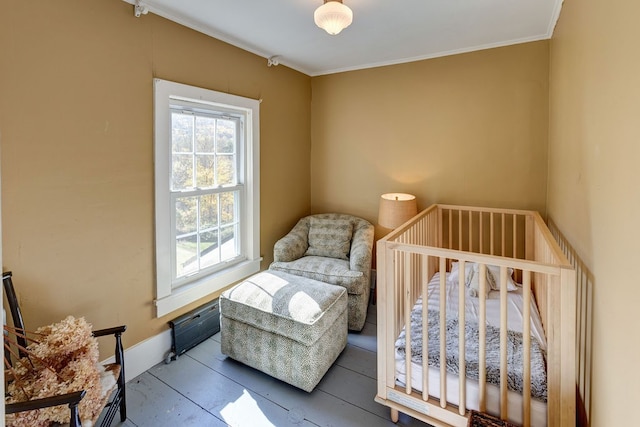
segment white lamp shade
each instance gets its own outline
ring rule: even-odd
[[[336,35],[351,24],[353,19],[353,14],[350,8],[345,5],[340,1],[331,0],[316,9],[314,13],[314,21],[316,25],[324,30],[331,35]]]
[[[412,195],[403,193],[388,193],[382,195],[380,200],[378,222],[382,227],[394,229],[406,222],[417,214],[417,208],[416,197]]]

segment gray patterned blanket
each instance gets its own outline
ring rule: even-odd
[[[523,373],[523,333],[508,331],[507,343],[508,375],[508,389],[522,393]],[[547,402],[547,392],[545,354],[538,344],[537,340],[531,338],[531,397]],[[487,382],[499,386],[500,382],[500,329],[487,324],[486,329],[486,370]],[[479,331],[477,323],[467,322],[465,326],[465,348],[466,374],[467,378],[478,380],[479,374]],[[446,360],[447,372],[458,375],[459,371],[459,359],[458,355],[459,329],[457,318],[447,318],[446,323]],[[428,362],[430,367],[440,367],[439,312],[429,310],[428,317]],[[422,305],[412,311],[411,320],[411,355],[412,361],[418,364],[422,364]],[[404,328],[396,342],[396,347],[401,355],[405,358],[406,350],[406,336]]]

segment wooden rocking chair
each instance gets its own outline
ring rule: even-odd
[[[104,394],[104,405],[101,427],[107,427],[111,424],[119,408],[121,422],[126,421],[126,404],[124,358],[121,336],[126,330],[126,325],[111,328],[92,331],[94,337],[113,335],[115,339],[115,363],[105,366],[105,374],[113,376],[116,380],[114,386]],[[81,427],[81,423],[78,408],[79,403],[85,395],[84,389],[76,392],[16,403],[5,404],[5,413],[8,414],[68,404],[71,414],[69,427]],[[3,275],[3,284],[14,326],[18,330],[24,330],[24,323],[12,281],[12,273],[7,271]],[[24,349],[27,345],[27,340],[22,336],[16,335],[17,343]],[[9,352],[5,347],[5,359],[11,360]],[[99,412],[97,418],[92,421],[95,426],[101,414]],[[25,355],[24,351],[18,350],[21,357]]]

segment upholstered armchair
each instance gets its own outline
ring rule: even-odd
[[[313,215],[302,218],[287,235],[277,241],[274,247],[274,262],[270,265],[269,269],[305,277],[346,288],[348,295],[348,329],[358,331],[362,330],[366,317],[370,291],[370,280],[374,231],[373,225],[365,220],[351,215],[330,213]]]

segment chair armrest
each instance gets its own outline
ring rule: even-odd
[[[120,374],[118,378],[118,382],[120,386],[124,386],[125,377],[124,368],[124,352],[122,342],[122,335],[126,330],[126,325],[122,325],[120,326],[98,330],[94,330],[92,333],[94,337],[100,337],[104,336],[113,335],[115,339],[115,344],[114,355],[116,364],[120,365],[121,369]]]
[[[303,217],[289,233],[277,241],[274,246],[274,262],[289,262],[301,258],[305,253],[308,248],[308,239],[309,225],[308,221]]]
[[[94,330],[92,333],[94,337],[99,337],[109,335],[115,335],[124,333],[126,331],[126,327],[127,326],[124,325],[120,326],[98,330]]]
[[[360,271],[364,273],[365,277],[369,277],[372,265],[372,256],[374,233],[374,228],[370,223],[369,225],[360,227],[354,230],[354,234],[352,239],[350,255],[349,257],[351,270]]]
[[[23,402],[18,402],[5,404],[5,413],[9,414],[37,409],[62,405],[78,405],[86,393],[83,389],[81,391],[43,398],[31,400]]]
[[[27,401],[5,404],[5,413],[9,414],[62,405],[68,405],[71,411],[69,427],[81,427],[78,410],[78,406],[80,402],[84,397],[86,393],[85,389],[81,391]]]

